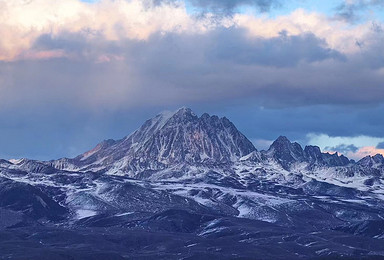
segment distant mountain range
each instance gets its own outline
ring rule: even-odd
[[[34,258],[34,253],[43,251],[55,257],[62,255],[70,257],[83,256],[90,257],[91,248],[105,243],[101,228],[113,238],[106,248],[95,255],[113,259],[148,257],[180,258],[187,257],[233,258],[234,254],[239,257],[252,258],[254,252],[263,253],[262,259],[282,259],[340,257],[359,257],[376,259],[384,256],[384,160],[382,155],[368,156],[356,162],[342,155],[323,153],[318,146],[307,146],[303,149],[299,143],[292,142],[283,136],[278,137],[267,151],[258,151],[254,146],[228,119],[204,114],[199,117],[187,108],[182,108],[173,113],[163,113],[147,121],[137,130],[121,140],[105,140],[91,150],[71,159],[66,158],[49,161],[24,160],[0,161],[0,252],[0,256],[20,258],[28,256]],[[62,235],[69,231],[73,233],[66,242],[54,243],[55,236],[28,237],[29,244],[25,244],[20,236],[11,235],[25,233],[28,229],[40,234],[48,232]],[[80,231],[93,233],[97,238],[77,248],[73,239],[82,235]],[[120,232],[113,232],[117,229],[137,238],[132,245],[124,247],[118,241],[126,237]],[[148,240],[143,232],[152,232],[154,237],[168,237],[157,241]],[[2,234],[13,239],[15,248],[1,240]],[[183,244],[168,244],[173,239],[181,240]],[[148,242],[137,244],[141,238]],[[16,247],[25,248],[15,253]],[[131,247],[130,254],[124,250]],[[163,248],[160,254],[157,248]]]

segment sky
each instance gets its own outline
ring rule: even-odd
[[[136,129],[146,120],[165,110],[171,111],[183,106],[190,107],[198,116],[205,112],[227,117],[260,149],[266,149],[280,134],[303,145],[317,145],[325,151],[342,153],[355,160],[378,153],[384,154],[384,0],[151,0],[0,0],[0,158],[26,158],[46,160],[75,156],[88,150],[104,139],[120,139]]]

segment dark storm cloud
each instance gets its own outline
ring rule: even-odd
[[[384,0],[357,0],[353,1],[345,1],[336,8],[336,18],[351,22],[355,22],[360,19],[360,11],[364,11],[368,9],[369,8],[383,8],[384,6]]]
[[[382,32],[375,30],[376,40],[362,46],[360,52],[348,55],[330,48],[325,41],[309,33],[298,35],[289,35],[283,32],[277,37],[268,38],[252,37],[238,27],[218,29],[199,34],[183,33],[154,34],[147,40],[134,40],[108,41],[100,37],[87,38],[87,32],[78,34],[62,33],[54,36],[44,34],[34,44],[32,51],[63,49],[68,56],[54,59],[0,62],[0,79],[2,91],[0,98],[0,117],[2,121],[0,141],[7,152],[0,157],[16,157],[25,144],[37,157],[45,159],[63,156],[73,156],[90,148],[102,139],[123,137],[140,125],[141,121],[164,109],[175,109],[186,104],[199,113],[208,112],[230,118],[251,139],[261,138],[271,140],[280,135],[286,135],[305,144],[305,135],[310,132],[341,136],[353,136],[360,135],[381,136],[384,125],[383,112],[384,94],[382,69],[384,65],[382,50]],[[10,136],[21,136],[17,146]]]
[[[132,107],[148,102],[157,105],[190,102],[205,102],[249,98],[266,107],[282,107],[324,104],[379,104],[384,101],[383,74],[379,70],[384,67],[384,59],[379,38],[376,44],[362,48],[361,52],[347,56],[332,49],[321,39],[309,33],[291,36],[283,32],[277,37],[267,39],[249,37],[244,30],[233,27],[228,29],[219,29],[203,34],[173,33],[152,35],[148,40],[126,40],[119,42],[108,42],[99,37],[85,44],[84,35],[64,33],[53,38],[48,35],[41,36],[34,45],[34,50],[64,49],[70,57],[41,61],[23,61],[0,64],[3,77],[10,87],[4,87],[1,106],[6,106],[9,99],[14,106],[32,104],[37,107],[45,101],[60,104],[66,100],[72,100],[71,105],[96,109],[103,109],[107,107]]]
[[[270,39],[249,39],[243,30],[233,28],[229,30],[217,30],[208,34],[195,36],[170,34],[165,36],[154,36],[144,43],[129,43],[129,48],[125,50],[128,63],[135,64],[134,70],[136,75],[147,75],[139,80],[141,86],[149,86],[170,87],[172,95],[178,99],[197,100],[202,101],[252,97],[260,102],[265,106],[275,107],[298,106],[310,104],[378,104],[384,100],[384,91],[382,87],[383,75],[375,71],[384,66],[384,60],[380,59],[379,45],[370,49],[364,49],[358,54],[346,57],[336,51],[329,48],[323,41],[310,34],[305,34],[297,36],[282,36]]]

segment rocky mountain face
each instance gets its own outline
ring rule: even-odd
[[[8,161],[0,159],[0,258],[38,259],[44,251],[51,259],[91,259],[158,258],[160,254],[164,259],[205,258],[209,251],[209,258],[217,259],[252,258],[257,251],[267,259],[327,259],[347,257],[354,259],[377,259],[384,257],[383,229],[384,207],[384,159],[383,155],[367,156],[356,163],[342,155],[323,153],[318,146],[303,146],[283,136],[278,137],[267,151],[258,151],[253,145],[228,119],[204,114],[199,117],[186,107],[172,113],[163,113],[147,121],[136,131],[121,140],[105,140],[89,151],[72,159],[65,158],[45,162],[26,159]],[[33,235],[25,236],[30,231]]]
[[[327,166],[331,167],[342,166],[346,166],[352,163],[348,158],[342,155],[339,156],[337,153],[332,154],[326,153],[322,153],[319,147],[315,146],[305,146],[304,151],[299,143],[295,142],[290,142],[287,137],[279,136],[272,144],[266,153],[265,153],[267,157],[271,157],[278,161],[285,169],[289,170],[290,166],[295,163],[300,162],[305,162],[312,166],[314,165],[321,166]]]
[[[367,156],[361,159],[357,164],[363,167],[372,168],[378,168],[382,167],[384,163],[384,159],[383,155],[379,154],[378,154],[374,156]]]

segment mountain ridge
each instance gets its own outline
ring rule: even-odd
[[[292,166],[299,163],[308,163],[308,167],[368,167],[370,160],[374,160],[376,166],[384,165],[384,160],[379,160],[379,155],[364,157],[356,163],[343,155],[323,153],[318,146],[308,145],[303,148],[299,143],[290,141],[286,136],[279,136],[271,145],[267,151],[258,151],[249,139],[238,130],[233,123],[225,117],[219,117],[205,113],[199,117],[189,108],[183,107],[173,112],[163,112],[148,120],[140,127],[131,134],[119,140],[106,139],[90,150],[72,159],[64,158],[50,161],[49,165],[60,170],[79,170],[102,171],[112,173],[135,175],[139,172],[164,170],[173,166],[183,169],[182,164],[190,166],[205,166],[214,167],[251,159],[256,162],[268,161],[272,159],[278,162],[284,169],[289,171]]]
[[[228,166],[240,161],[250,160],[261,163],[273,160],[280,164],[284,170],[288,170],[295,165],[302,163],[308,163],[308,168],[331,167],[365,168],[363,172],[367,172],[366,168],[382,169],[384,164],[384,157],[380,154],[365,157],[356,162],[343,155],[326,153],[322,152],[318,146],[308,145],[303,148],[299,143],[290,141],[286,136],[279,136],[270,146],[268,150],[258,151],[249,139],[237,129],[233,123],[225,117],[220,117],[204,113],[199,117],[189,108],[183,107],[173,112],[163,112],[148,120],[140,127],[132,133],[118,140],[107,139],[99,143],[92,149],[74,158],[64,158],[43,162],[26,159],[15,161],[27,168],[28,161],[34,161],[38,165],[33,167],[39,169],[46,165],[58,170],[107,172],[110,174],[129,175],[133,177],[147,171],[160,171],[175,166],[179,169],[192,166],[203,167],[219,167],[223,165]],[[51,168],[43,169],[48,172],[55,171]]]

